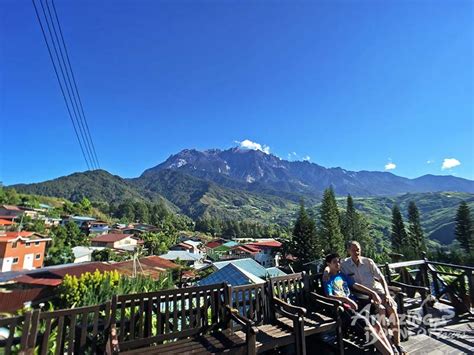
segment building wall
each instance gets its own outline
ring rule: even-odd
[[[16,248],[13,248],[13,243],[9,242],[10,243],[0,243],[0,257],[2,260],[1,271],[18,271],[24,269],[24,264],[26,256],[33,253],[33,259],[32,268],[41,268],[43,265],[46,246],[46,241],[37,242],[40,244],[36,246],[34,241],[26,242],[22,240],[18,240],[17,243]],[[39,253],[39,258],[37,259],[36,257]],[[18,258],[14,264],[15,258]],[[29,246],[26,244],[29,243]]]
[[[137,239],[133,238],[130,236],[114,243],[113,246],[115,248],[119,248],[122,246],[137,245]]]

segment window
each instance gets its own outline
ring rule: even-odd
[[[35,255],[35,259],[38,260],[41,258],[41,253],[40,255],[39,253]]]
[[[17,248],[17,246],[18,242],[16,241],[12,243],[12,248]]]
[[[19,257],[14,257],[13,260],[12,264],[13,262],[13,264],[17,264],[19,259],[17,258]]]
[[[37,240],[35,243],[35,246],[39,246],[40,244],[39,240],[38,242]]]
[[[26,242],[25,245],[26,247],[30,247],[31,243],[30,242]]]

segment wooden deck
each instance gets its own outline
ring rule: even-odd
[[[474,354],[474,317],[457,318],[452,316],[452,309],[448,306],[439,303],[429,312],[433,317],[430,322],[430,328],[429,335],[421,328],[414,324],[410,324],[410,329],[409,331],[410,337],[408,341],[403,343],[404,348],[411,354],[415,355],[420,354],[446,355],[455,354]]]

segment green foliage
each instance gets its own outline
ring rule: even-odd
[[[177,235],[171,235],[161,232],[155,233],[149,232],[141,234],[140,238],[144,241],[144,247],[146,250],[148,255],[160,255],[166,253],[172,245],[173,246],[177,241]]]
[[[168,274],[164,274],[158,281],[146,276],[138,276],[134,278],[120,275],[116,270],[102,273],[97,270],[93,273],[83,273],[80,277],[65,275],[62,284],[58,287],[57,292],[60,307],[69,308],[99,304],[111,299],[113,295],[128,294],[143,292],[152,292],[173,287],[172,277]]]
[[[15,205],[20,204],[21,200],[20,196],[14,188],[10,188],[6,189],[1,186],[0,187],[0,203],[5,204]]]
[[[73,247],[80,246],[86,246],[90,244],[90,240],[88,238],[79,228],[74,222],[69,222],[64,226],[54,226],[50,232],[50,236],[52,239],[52,243],[47,252],[45,259],[45,266],[64,264],[65,263],[70,263],[74,261],[74,256],[72,250]]]
[[[408,222],[409,224],[407,237],[408,237],[409,252],[406,256],[410,258],[418,259],[422,257],[422,252],[426,252],[426,243],[422,227],[421,228],[420,215],[418,209],[414,201],[410,201],[408,208]]]
[[[121,254],[117,253],[111,249],[107,248],[105,248],[101,250],[94,250],[91,255],[92,261],[101,261],[105,262],[109,261],[113,261],[117,262],[129,260],[130,256],[126,254]]]
[[[43,220],[36,219],[34,220],[29,221],[31,222],[26,223],[24,229],[28,231],[36,232],[41,234],[45,234],[46,233],[46,229],[45,224]]]
[[[195,227],[195,231],[211,234],[213,236],[220,236],[226,239],[245,238],[251,239],[256,238],[284,238],[289,234],[286,227],[273,224],[267,224],[257,223],[250,221],[242,220],[244,221],[232,220],[221,220],[217,218],[201,218],[196,221]]]
[[[465,201],[462,201],[459,206],[456,214],[455,223],[456,221],[455,229],[455,233],[457,240],[464,251],[468,254],[474,251],[474,233],[473,228],[474,226],[471,219],[471,212],[469,207]]]
[[[319,234],[325,253],[334,252],[344,255],[345,248],[344,241],[344,237],[341,232],[340,217],[333,189],[328,187],[324,192],[320,210],[320,225]]]
[[[392,225],[391,236],[392,250],[398,253],[404,253],[405,244],[407,240],[407,236],[402,216],[398,205],[394,205],[392,211]]]
[[[315,221],[308,216],[303,202],[301,202],[299,213],[294,226],[293,232],[290,238],[285,241],[284,248],[285,253],[297,258],[295,264],[296,270],[303,270],[306,264],[317,259],[321,256],[321,246],[318,239]]]

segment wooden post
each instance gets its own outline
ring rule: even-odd
[[[422,279],[423,285],[421,286],[427,287],[430,289],[430,293],[431,293],[431,289],[429,280],[428,271],[428,260],[426,256],[426,252],[422,252],[424,263],[422,266]]]
[[[474,276],[472,270],[468,269],[470,270],[466,270],[465,273],[468,279],[469,295],[471,307],[474,307]]]

